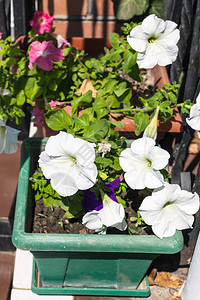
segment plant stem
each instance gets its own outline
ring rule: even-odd
[[[123,109],[115,109],[117,110],[112,109],[111,108],[110,113],[114,113],[127,112],[138,112],[142,111],[144,112],[148,112],[154,110],[151,108],[135,108],[129,107],[131,108]]]

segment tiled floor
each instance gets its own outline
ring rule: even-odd
[[[10,296],[10,289],[12,285],[13,272],[14,268],[15,252],[0,252],[0,299],[3,300],[8,300],[10,299],[9,294]]]

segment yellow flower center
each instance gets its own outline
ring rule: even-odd
[[[76,158],[72,156],[70,156],[71,161],[72,160],[74,166],[76,163]]]
[[[40,18],[39,21],[41,23],[45,20],[42,18]]]
[[[155,42],[157,38],[153,36],[151,36],[148,40],[149,43],[154,43]]]
[[[152,162],[148,159],[146,159],[147,166],[150,167],[151,167]]]
[[[173,201],[171,202],[169,201],[165,203],[163,207],[164,208],[169,205],[173,204],[175,202]]]

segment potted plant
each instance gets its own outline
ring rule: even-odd
[[[45,93],[45,120],[48,126],[59,133],[47,139],[35,138],[27,139],[23,144],[13,236],[13,242],[16,247],[32,251],[43,286],[38,286],[33,281],[33,290],[40,294],[71,294],[137,296],[149,296],[149,289],[136,290],[152,260],[161,253],[175,253],[181,250],[183,243],[181,229],[191,228],[194,219],[193,215],[199,210],[199,195],[183,191],[179,186],[168,183],[170,176],[165,168],[170,156],[168,152],[156,145],[158,115],[167,120],[173,113],[172,107],[180,106],[184,112],[191,106],[189,100],[182,104],[176,104],[177,84],[167,85],[159,90],[150,98],[140,98],[144,106],[140,107],[130,104],[131,92],[126,81],[117,80],[120,67],[130,75],[140,77],[138,65],[145,68],[152,67],[157,63],[164,65],[175,60],[178,50],[176,44],[179,34],[175,24],[169,21],[165,22],[153,15],[149,15],[141,25],[132,24],[124,29],[128,34],[128,43],[117,35],[112,35],[113,50],[106,50],[106,55],[99,60],[79,60],[77,65],[73,53],[71,68],[64,66],[68,71],[67,79],[74,82],[67,98],[73,96],[71,100],[57,102],[53,100],[47,101],[47,91],[51,83],[57,85],[57,81],[52,79],[41,93]],[[113,113],[122,114],[134,119],[136,127],[135,131],[137,135],[143,133],[142,137],[135,140],[127,140],[115,129],[122,126],[120,122],[115,122],[109,117]],[[29,55],[30,66],[33,71],[34,83],[37,77],[37,68],[43,67],[45,56],[37,55],[35,61],[38,66],[34,65],[33,57],[37,51]],[[48,233],[47,224],[53,218],[51,214],[57,214],[59,218],[56,222],[65,233]],[[81,75],[89,73],[84,84],[89,84],[90,88],[83,92],[84,87],[76,72],[71,78],[69,73],[78,71]],[[96,80],[96,85],[92,85],[92,78],[102,75],[101,81]],[[62,108],[70,103],[71,115]],[[62,95],[62,90],[60,85],[55,91],[57,95]],[[43,223],[43,228],[36,229],[38,222]],[[36,205],[42,200],[44,209]],[[102,68],[101,59],[107,67]],[[77,52],[76,59],[80,58]],[[159,51],[164,47],[165,51]]]
[[[14,107],[21,106],[27,101],[37,120],[36,124],[40,132],[40,136],[50,135],[41,131],[40,124],[49,125],[48,119],[59,107],[72,106],[72,114],[76,115],[82,109],[93,109],[96,116],[98,110],[98,118],[108,116],[112,118],[117,116],[125,126],[120,131],[135,131],[136,135],[140,134],[148,124],[159,104],[160,108],[159,118],[162,122],[179,115],[172,110],[177,106],[176,97],[178,90],[178,84],[170,85],[166,77],[166,72],[160,66],[155,64],[154,69],[147,65],[143,66],[148,70],[140,72],[137,62],[137,53],[127,41],[127,37],[135,25],[134,23],[127,24],[122,27],[123,35],[112,33],[110,37],[111,49],[105,48],[105,53],[96,58],[88,58],[84,51],[80,51],[73,47],[60,36],[54,34],[53,18],[44,13],[37,11],[33,19],[30,23],[32,27],[28,38],[24,38],[23,46],[20,50],[17,43],[13,42],[10,37],[0,41],[1,54],[4,59],[0,62],[2,70],[7,75],[3,77],[3,85],[9,89]],[[179,117],[176,130],[180,132],[183,128]],[[156,88],[160,90],[153,96]],[[169,130],[174,130],[171,125]],[[163,76],[166,80],[160,80]],[[161,89],[164,84],[168,85]],[[133,128],[136,123],[136,130]],[[140,75],[145,72],[145,76]],[[135,92],[139,89],[140,93]],[[150,89],[147,87],[151,84]]]

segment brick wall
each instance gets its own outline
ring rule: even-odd
[[[94,54],[103,51],[104,45],[109,46],[108,38],[111,32],[120,32],[121,22],[116,22],[113,9],[113,4],[112,0],[94,0],[94,6],[93,15],[88,14],[88,0],[40,0],[39,10],[46,12],[50,15],[55,17],[54,22],[56,29],[55,33],[60,34],[64,37],[71,41],[73,46],[75,46],[80,49],[84,49],[90,54]],[[93,39],[95,39],[95,44],[93,44]]]

